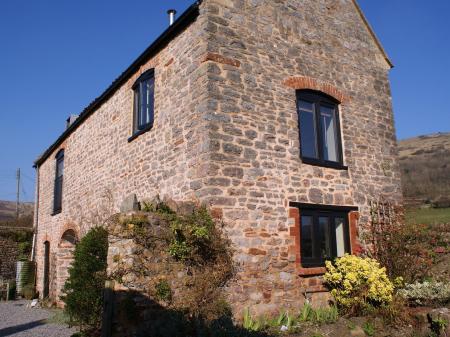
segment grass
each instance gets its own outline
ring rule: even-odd
[[[46,323],[52,324],[63,325],[71,325],[69,316],[66,314],[64,310],[60,309],[52,309],[48,311],[50,311],[54,314],[46,320]]]
[[[406,209],[406,222],[412,224],[437,224],[450,223],[450,208],[435,208],[413,209],[409,208],[411,209]]]

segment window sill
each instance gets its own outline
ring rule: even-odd
[[[51,214],[51,216],[54,216],[60,214],[62,211],[62,209],[58,210],[54,210]]]
[[[305,158],[301,158],[302,163],[310,165],[323,167],[327,168],[331,168],[339,170],[348,170],[348,166],[346,166],[340,163],[335,162],[323,161],[313,159]]]
[[[300,267],[298,270],[300,276],[309,276],[322,275],[326,273],[326,268],[324,267],[312,267],[308,268]]]
[[[134,134],[130,137],[128,138],[128,142],[130,142],[132,141],[141,135],[149,131],[153,128],[153,124],[149,124],[149,125],[142,129],[134,132]]]

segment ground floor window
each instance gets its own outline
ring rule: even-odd
[[[310,206],[306,208],[300,208],[300,239],[301,263],[303,267],[321,267],[325,265],[325,261],[342,256],[346,253],[351,253],[350,242],[350,236],[348,216],[350,210],[337,209],[317,206],[317,208]]]

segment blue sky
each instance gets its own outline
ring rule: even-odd
[[[167,26],[167,8],[176,8],[180,12],[191,4],[193,0],[130,0],[126,1],[112,0],[0,0],[0,200],[11,200],[15,198],[15,170],[20,167],[23,174],[21,193],[25,200],[33,200],[34,193],[32,161],[55,140],[64,129],[64,121],[70,113],[78,114],[118,76]],[[450,24],[448,18],[450,11],[450,0],[421,1],[401,0],[359,0],[360,4],[395,65],[391,73],[393,98],[397,132],[400,139],[427,133],[450,131],[450,109],[446,103],[450,92]]]

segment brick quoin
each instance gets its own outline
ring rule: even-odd
[[[239,68],[241,64],[240,61],[231,58],[225,57],[219,54],[215,53],[208,52],[207,54],[202,57],[201,62],[202,63],[209,61],[211,61],[219,63],[234,66]]]
[[[298,90],[305,89],[309,89],[323,92],[339,101],[340,103],[344,104],[350,102],[350,97],[345,94],[340,90],[334,86],[328,83],[320,81],[310,77],[304,76],[297,76],[293,77],[289,77],[282,83],[286,86]]]

